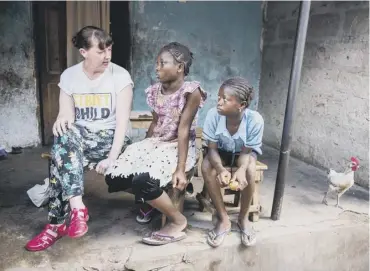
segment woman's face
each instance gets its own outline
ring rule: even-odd
[[[177,80],[179,76],[183,75],[183,64],[177,62],[172,55],[168,52],[165,51],[158,55],[156,62],[156,75],[158,79],[161,83],[171,82]]]
[[[105,48],[103,50],[99,48],[97,40],[92,42],[92,46],[91,48],[87,50],[83,49],[80,49],[80,53],[84,58],[88,67],[97,72],[101,72],[105,70],[108,66],[111,60],[112,54],[112,45]]]
[[[227,86],[219,88],[218,97],[217,110],[219,114],[227,116],[235,116],[239,114],[246,107],[240,103],[237,97],[234,96],[234,91],[228,87]]]

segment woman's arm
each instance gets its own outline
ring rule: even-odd
[[[67,129],[71,128],[72,123],[75,121],[75,111],[74,102],[72,96],[66,94],[61,88],[59,96],[59,112],[56,120],[53,126],[53,134],[56,136],[62,136],[67,130]]]
[[[126,134],[130,115],[133,96],[133,92],[132,85],[127,85],[123,90],[119,92],[117,96],[116,109],[116,127],[112,147],[109,154],[108,158],[112,160],[116,160],[121,152]]]

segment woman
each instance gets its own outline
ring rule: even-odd
[[[49,203],[49,223],[42,232],[27,243],[26,249],[30,251],[39,251],[48,248],[64,235],[74,238],[83,236],[88,230],[87,222],[89,218],[88,211],[82,200],[84,188],[83,173],[85,168],[94,169],[100,174],[104,174],[117,158],[129,140],[125,135],[129,124],[129,119],[133,94],[133,83],[129,74],[125,69],[111,62],[113,39],[101,29],[93,26],[85,26],[73,37],[72,41],[83,57],[83,61],[69,68],[62,73],[60,80],[59,114],[53,126],[53,132],[55,139],[51,152],[52,160],[49,177],[52,191]],[[65,221],[70,214],[70,222],[68,226]]]

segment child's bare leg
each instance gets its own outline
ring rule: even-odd
[[[165,192],[160,188],[160,184],[159,180],[152,179],[148,173],[144,173],[134,177],[132,183],[133,187],[133,191],[138,198],[143,200],[154,208],[158,210],[168,217],[170,222],[157,233],[168,235],[176,237],[186,228],[187,222],[185,216],[180,213],[173,204],[171,200]]]
[[[204,180],[204,183],[206,187],[213,204],[215,207],[217,212],[218,220],[215,231],[218,233],[220,233],[230,229],[231,225],[228,214],[227,214],[221,193],[219,184],[216,179],[217,175],[216,170],[214,169],[209,161],[207,156],[203,159],[202,168],[202,172]]]
[[[241,193],[241,204],[240,211],[238,219],[238,221],[240,225],[243,229],[247,227],[248,221],[249,223],[248,216],[249,210],[251,203],[254,191],[255,191],[255,177],[256,165],[256,161],[255,159],[251,157],[249,166],[247,169],[246,173],[246,177],[248,184]]]
[[[153,207],[157,209],[169,218],[170,222],[161,229],[158,233],[165,235],[173,236],[175,237],[186,228],[187,224],[187,220],[185,216],[180,212],[176,209],[171,200],[168,196],[164,191],[160,197],[155,199],[147,202]]]

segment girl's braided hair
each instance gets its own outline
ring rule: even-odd
[[[170,53],[178,63],[183,63],[184,65],[184,74],[186,77],[189,73],[190,66],[192,65],[193,55],[193,54],[189,49],[188,47],[177,42],[172,42],[166,45],[161,49],[159,54],[166,52]]]
[[[240,103],[246,105],[244,106],[248,107],[253,99],[253,91],[254,91],[252,86],[250,86],[249,82],[245,79],[241,77],[232,77],[234,78],[230,78],[223,82],[221,86],[222,88],[227,87],[234,91],[232,95],[236,97],[239,101]]]

